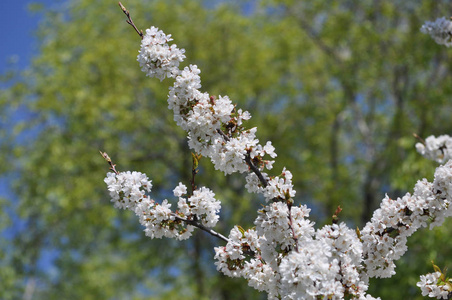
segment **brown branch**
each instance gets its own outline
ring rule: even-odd
[[[226,141],[230,141],[230,139],[221,129],[217,129],[217,133],[219,133],[222,137],[223,135],[223,137]]]
[[[247,153],[245,156],[245,161],[248,166],[257,176],[259,180],[264,187],[266,187],[268,184],[267,180],[265,179],[259,169],[252,163],[250,153]]]
[[[126,16],[127,16],[128,20],[125,21],[134,28],[136,32],[140,35],[141,39],[143,39],[143,31],[138,29],[134,23],[132,19],[128,10],[123,6],[121,2],[118,3],[120,7]]]
[[[189,225],[191,225],[200,229],[208,233],[213,236],[218,238],[228,243],[231,241],[228,238],[221,234],[207,227],[200,223],[196,220],[192,220],[184,218],[178,215],[173,213],[172,215],[176,218],[174,219],[180,220],[184,222]],[[255,252],[250,250],[242,249],[244,254],[250,256],[255,256]]]

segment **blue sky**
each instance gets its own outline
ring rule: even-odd
[[[8,65],[8,61],[12,58],[17,61],[16,66],[21,69],[25,68],[29,65],[31,57],[37,52],[36,42],[33,33],[37,26],[42,15],[30,13],[27,8],[30,3],[41,3],[48,7],[62,2],[55,0],[1,0],[2,15],[0,19],[0,74],[4,72]]]

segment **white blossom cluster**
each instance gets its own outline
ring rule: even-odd
[[[179,63],[182,62],[185,57],[184,53],[185,49],[178,49],[175,44],[169,46],[168,42],[172,40],[171,35],[166,35],[162,31],[155,27],[151,27],[150,29],[147,29],[141,42],[141,47],[137,59],[144,73],[150,77],[156,77],[162,81],[165,77],[173,77],[179,73]]]
[[[142,201],[142,199],[146,197],[146,192],[150,192],[152,187],[152,183],[145,174],[134,171],[132,172],[128,171],[117,174],[111,172],[107,173],[107,176],[104,180],[108,187],[110,193],[111,201],[114,202],[114,207],[121,209],[129,209],[133,211],[138,203]]]
[[[428,21],[424,22],[426,23],[421,27],[421,32],[430,35],[434,39],[437,44],[444,45],[448,47],[452,46],[452,24],[451,20],[444,17],[436,19],[434,22]]]
[[[271,169],[273,161],[265,161],[261,158],[266,154],[273,158],[277,156],[270,141],[263,147],[256,138],[256,128],[246,130],[242,127],[243,121],[251,118],[250,114],[241,110],[237,111],[228,96],[219,96],[218,99],[206,93],[199,92],[201,86],[200,71],[195,64],[184,68],[176,78],[174,86],[170,88],[168,100],[169,108],[173,110],[176,123],[188,133],[189,145],[195,152],[211,159],[216,169],[228,174],[235,172],[247,172],[249,168],[245,161],[245,157],[249,155],[251,160],[255,160],[262,171],[264,168]]]
[[[186,187],[179,182],[179,186],[175,189],[174,194],[179,197],[178,208],[179,212],[186,216],[190,219],[196,218],[196,220],[201,222],[203,226],[210,227],[214,227],[217,223],[219,219],[219,212],[221,207],[221,203],[214,198],[215,194],[207,188],[203,187],[194,191],[192,196],[187,199],[183,197],[179,196],[181,188],[186,190]]]
[[[269,299],[336,299],[344,299],[345,295],[349,295],[353,299],[376,299],[366,294],[368,286],[367,279],[360,274],[362,259],[362,245],[355,231],[351,230],[343,223],[339,225],[335,224],[327,226],[315,233],[313,223],[308,220],[309,210],[306,206],[296,207],[291,207],[290,212],[286,204],[281,202],[275,202],[261,210],[255,222],[257,229],[244,231],[236,226],[231,231],[227,245],[223,247],[215,247],[216,266],[219,271],[231,277],[243,277],[248,280],[249,285],[261,291],[266,291]],[[291,230],[290,221],[293,225]]]
[[[185,220],[199,222],[206,227],[211,227],[215,226],[219,218],[218,214],[221,207],[219,201],[214,198],[215,194],[207,188],[203,187],[194,191],[192,195],[186,199],[182,196],[188,192],[186,186],[181,183],[175,188],[173,192],[175,196],[179,198],[178,209],[175,213],[171,209],[171,205],[166,199],[160,204],[149,198],[145,193],[151,191],[152,185],[145,174],[138,172],[132,172],[128,171],[117,173],[109,172],[104,180],[107,185],[111,196],[111,200],[116,208],[132,210],[138,217],[141,225],[145,227],[144,231],[146,235],[152,238],[159,238],[166,237],[181,240],[189,238],[194,228],[192,225],[188,225]]]
[[[440,199],[437,204],[440,208],[442,203],[446,209],[440,211],[435,217],[430,226],[432,227],[441,225],[445,218],[452,215],[451,209],[450,208],[451,194],[450,180],[452,171],[451,171],[450,167],[452,156],[452,138],[448,135],[442,135],[437,137],[433,136],[430,136],[426,138],[424,143],[417,143],[416,146],[417,151],[426,158],[441,163],[450,162],[443,166],[439,167],[436,172],[433,190],[434,190]],[[450,287],[452,283],[446,284],[440,280],[441,274],[439,271],[420,276],[420,280],[416,285],[421,288],[423,296],[440,299],[450,299],[452,296],[452,290]],[[438,177],[444,180],[437,180]]]
[[[450,296],[452,296],[452,290],[450,285],[452,282],[449,282],[449,284],[446,284],[440,279],[442,275],[441,272],[436,272],[427,274],[420,277],[421,281],[417,283],[417,286],[421,288],[422,295],[438,299],[450,299]]]
[[[308,220],[310,210],[305,206],[298,207],[296,206],[289,208],[287,204],[283,202],[273,202],[262,209],[258,211],[258,215],[255,221],[256,229],[259,236],[265,236],[265,241],[261,241],[267,245],[264,256],[268,261],[271,258],[276,258],[277,254],[271,246],[278,244],[278,248],[282,250],[291,251],[295,245],[294,235],[298,240],[303,241],[310,240],[314,233],[313,223]]]
[[[355,231],[349,229],[344,223],[338,224],[328,225],[316,232],[314,239],[299,244],[299,251],[293,251],[283,258],[280,266],[281,282],[283,299],[344,299],[347,294],[350,299],[375,299],[374,297],[365,294],[368,288],[367,278],[362,276],[360,273],[362,258],[362,246]]]
[[[451,159],[452,159],[452,138],[448,135],[441,135],[437,137],[433,136],[430,136],[425,139],[425,143],[417,143],[416,146],[417,151],[426,158],[435,161],[439,163],[444,163]]]

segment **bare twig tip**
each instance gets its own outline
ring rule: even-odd
[[[413,137],[423,144],[426,145],[426,144],[425,140],[415,133],[413,133]]]
[[[129,12],[124,6],[121,2],[118,2],[119,5],[122,10],[127,17],[129,19],[125,21],[134,28],[136,32],[140,35],[141,39],[143,39],[143,31],[138,29],[134,23],[131,17]]]
[[[118,2],[119,5],[121,9],[125,12],[126,12],[126,9],[121,2]]]
[[[111,162],[111,160],[107,153],[105,152],[99,151],[102,156],[107,162]]]

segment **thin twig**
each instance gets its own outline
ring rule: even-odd
[[[414,138],[415,138],[420,141],[423,145],[427,145],[426,144],[425,140],[420,137],[420,136],[415,133],[413,133]]]
[[[222,137],[223,135],[223,137],[226,141],[230,141],[230,139],[221,129],[217,129],[217,131]]]
[[[120,7],[126,16],[127,16],[128,20],[125,21],[134,28],[136,32],[140,35],[141,39],[143,39],[143,31],[138,29],[134,23],[132,19],[128,10],[123,6],[121,2],[118,3]]]
[[[228,241],[230,240],[223,235],[211,229],[206,227],[197,221],[195,220],[190,220],[182,217],[178,215],[173,213],[173,215],[175,218],[184,222],[187,224],[191,225],[200,229],[226,242],[230,242]]]

